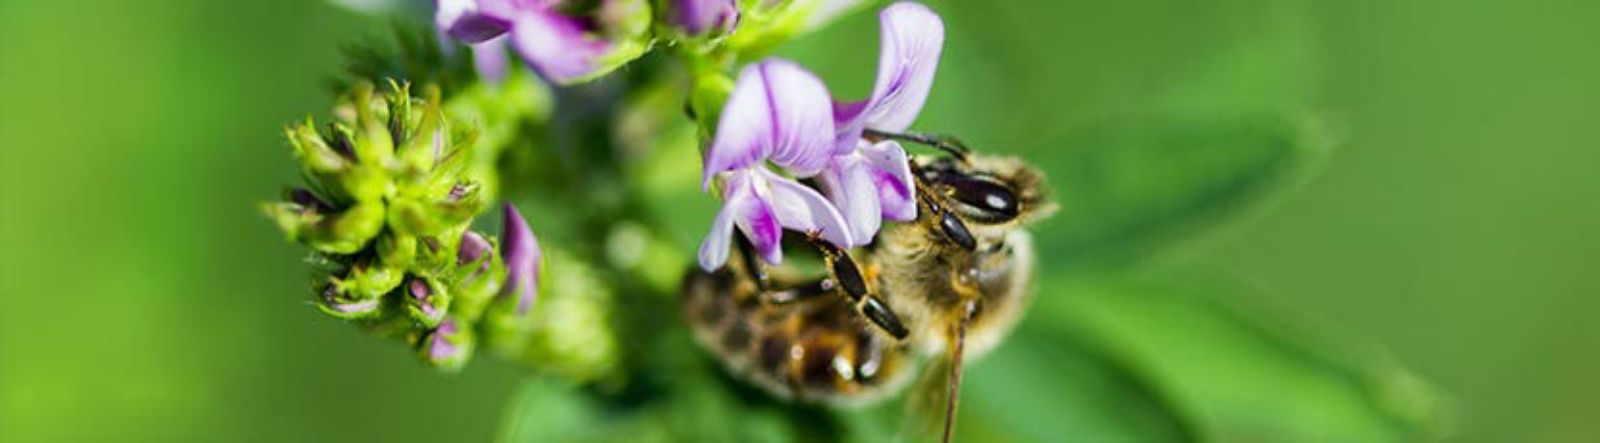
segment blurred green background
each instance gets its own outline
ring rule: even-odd
[[[1582,441],[1600,434],[1591,407],[1600,394],[1600,272],[1600,150],[1593,130],[1600,125],[1600,9],[1585,1],[1498,2],[1490,1],[1044,0],[981,2],[929,1],[945,16],[951,37],[933,96],[917,127],[958,134],[984,149],[1020,153],[1053,171],[1070,159],[1052,145],[1097,120],[1155,109],[1192,113],[1221,109],[1279,108],[1322,115],[1342,142],[1303,185],[1150,259],[1150,265],[1243,281],[1269,300],[1334,328],[1373,339],[1444,393],[1454,412],[1446,437],[1467,441]],[[306,300],[302,248],[286,243],[254,206],[297,177],[279,132],[282,124],[328,107],[327,80],[341,68],[340,46],[386,33],[387,23],[312,0],[257,2],[174,0],[71,2],[13,0],[0,2],[0,417],[0,441],[120,440],[483,441],[495,435],[521,368],[480,357],[462,375],[443,376],[414,362],[408,351],[316,313]],[[853,16],[781,50],[817,69],[844,98],[865,96],[876,60],[874,18],[868,13]]]

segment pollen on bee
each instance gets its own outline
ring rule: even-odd
[[[805,352],[804,347],[797,343],[790,347],[789,351],[789,355],[792,360],[802,360],[804,356]]]
[[[835,372],[844,380],[852,380],[854,377],[854,371],[850,361],[842,355],[837,355],[832,361],[832,365]]]

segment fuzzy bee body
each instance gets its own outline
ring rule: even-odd
[[[683,308],[698,341],[717,356],[731,372],[783,399],[839,404],[865,404],[892,394],[913,378],[921,358],[978,357],[998,344],[1020,317],[1029,300],[1035,260],[1030,234],[1020,226],[1048,215],[1054,207],[1044,200],[1042,177],[1035,170],[1012,158],[974,156],[960,159],[921,157],[911,159],[918,183],[919,214],[915,221],[886,225],[875,243],[854,254],[823,251],[830,275],[806,280],[787,268],[765,269],[744,251],[734,250],[728,264],[714,273],[691,268],[683,284]],[[885,309],[887,318],[870,310],[874,303]],[[958,339],[965,339],[966,353],[957,350]],[[852,281],[866,288],[851,290]]]

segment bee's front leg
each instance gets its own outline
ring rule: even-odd
[[[900,319],[882,298],[873,292],[869,283],[862,273],[860,268],[846,250],[818,238],[813,237],[810,242],[821,251],[824,257],[826,266],[833,282],[865,318],[897,340],[903,340],[908,336],[909,332]]]

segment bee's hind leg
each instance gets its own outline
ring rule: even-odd
[[[823,254],[831,279],[842,293],[848,296],[850,302],[855,305],[858,311],[872,323],[897,340],[904,340],[909,333],[903,323],[885,301],[872,291],[860,268],[846,250],[817,238],[812,238],[811,243],[817,247]]]

